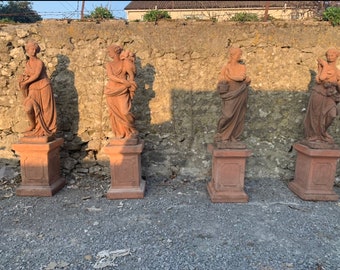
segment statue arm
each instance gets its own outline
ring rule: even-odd
[[[126,71],[126,72],[128,76],[128,80],[131,82],[135,80],[135,69],[134,71],[133,67],[128,67]]]
[[[23,78],[24,80],[20,83],[24,86],[29,84],[37,80],[40,76],[43,66],[43,62],[41,60],[37,60],[39,61],[36,61],[34,67],[33,66],[33,71],[28,77],[27,75],[23,76]]]
[[[318,72],[316,76],[316,81],[317,83],[321,83],[321,81],[325,79],[323,74],[325,70],[326,69],[328,64],[327,61],[323,60],[322,58],[318,58],[317,60],[318,66]]]
[[[320,65],[322,67],[328,64],[327,61],[326,61],[323,59],[322,58],[318,58],[317,61],[319,66]]]
[[[218,79],[219,83],[221,81],[225,81],[227,80],[226,76],[227,64],[226,64],[223,66]]]
[[[131,99],[133,99],[135,94],[136,88],[137,90],[137,85],[135,81],[136,68],[135,67],[134,63],[133,63],[128,60],[124,60],[125,62],[126,72],[128,79],[128,80],[131,84],[130,88],[129,86],[129,91]]]
[[[337,89],[339,93],[340,91],[340,70],[338,69],[337,68],[336,76],[337,84]]]
[[[119,77],[113,74],[113,73],[109,64],[108,63],[106,67],[107,73],[107,75],[110,81],[111,79],[112,81],[126,85],[127,87],[130,86],[130,82],[127,80]]]

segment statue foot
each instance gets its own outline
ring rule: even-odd
[[[313,143],[325,143],[334,144],[334,140],[330,135],[326,133],[327,134],[323,137],[319,136],[313,136],[306,138],[306,141]]]
[[[318,139],[311,140],[311,138],[306,138],[308,139],[303,139],[300,143],[309,147],[313,149],[334,149],[339,147],[334,142],[329,142],[325,140],[320,140],[320,138]]]
[[[308,136],[307,141],[313,142],[316,142],[321,141],[319,137],[315,136],[311,136],[313,137],[309,137]]]
[[[328,143],[333,144],[334,142],[334,138],[333,140],[332,136],[330,136],[326,131],[325,139]]]
[[[231,137],[230,140],[232,142],[238,142],[240,140],[235,139],[237,138]]]
[[[216,134],[214,138],[215,143],[216,142],[220,142],[223,141],[222,136],[220,134]]]

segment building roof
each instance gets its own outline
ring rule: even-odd
[[[270,8],[277,7],[275,8],[281,7],[292,8],[297,7],[312,8],[318,5],[317,1],[131,1],[125,8],[125,10],[142,10],[159,9],[163,10],[178,9],[199,9],[222,8],[265,8],[266,3],[269,2]]]

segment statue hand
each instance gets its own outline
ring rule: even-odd
[[[25,90],[26,86],[23,82],[19,82],[19,90]]]

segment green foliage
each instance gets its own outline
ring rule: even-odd
[[[241,13],[237,13],[232,17],[231,18],[232,21],[242,22],[251,21],[259,21],[258,15],[254,13],[249,13],[243,12]]]
[[[37,12],[32,9],[32,3],[29,1],[7,1],[7,3],[3,3],[6,1],[1,1],[0,8],[0,20],[3,21],[15,22],[24,23],[32,23],[43,20],[42,19],[42,18]]]
[[[0,23],[16,23],[14,21],[9,19],[10,18],[2,18],[1,20],[0,18]]]
[[[324,11],[323,16],[323,20],[328,21],[330,21],[333,26],[340,25],[340,7],[329,7]]]
[[[96,7],[91,13],[89,17],[89,18],[102,19],[113,19],[114,17],[110,11],[108,10],[110,9],[101,6],[100,7]]]
[[[157,10],[152,10],[148,12],[143,16],[143,20],[148,22],[152,22],[157,21],[163,19],[171,19],[171,17],[168,13],[167,11]]]

